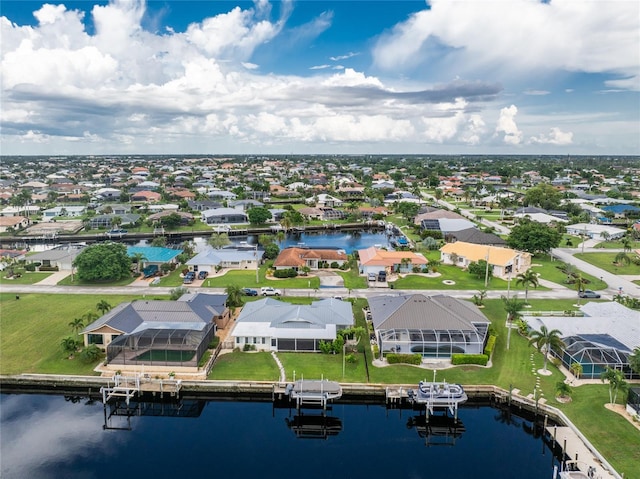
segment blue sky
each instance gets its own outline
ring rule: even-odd
[[[640,154],[640,3],[634,0],[589,2],[572,0],[349,1],[156,1],[126,0],[52,3],[3,0],[1,10],[1,128],[2,154],[187,154],[323,153],[474,154],[578,154],[609,155]]]

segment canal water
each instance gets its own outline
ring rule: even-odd
[[[459,423],[432,417],[428,429],[421,413],[412,410],[386,409],[383,405],[335,404],[327,411],[304,409],[301,414],[290,408],[275,408],[271,402],[185,399],[177,403],[131,403],[129,408],[103,407],[102,403],[83,397],[25,394],[0,394],[0,475],[3,479],[106,478],[248,478],[376,478],[493,479],[503,477],[526,479],[549,478],[558,462],[540,434],[541,428],[523,417],[487,406],[463,407],[459,412]]]

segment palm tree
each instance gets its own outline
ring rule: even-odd
[[[507,312],[507,323],[508,328],[507,343],[507,349],[509,349],[510,345],[511,326],[513,322],[521,318],[521,312],[524,307],[524,302],[518,300],[517,295],[515,295],[511,298],[507,298],[506,296],[502,296],[501,298],[504,304],[505,311]]]
[[[96,308],[100,313],[104,315],[105,314],[112,309],[112,307],[106,300],[102,300],[97,303]]]
[[[70,336],[69,337],[63,338],[61,341],[61,345],[64,351],[70,354],[74,353],[77,350],[78,346],[78,342],[77,340]]]
[[[70,322],[67,324],[71,327],[74,332],[79,333],[84,327],[84,322],[83,318],[75,318]]]
[[[228,285],[225,291],[227,295],[227,305],[230,307],[237,307],[243,305],[242,298],[242,291],[239,285]]]
[[[141,266],[142,262],[147,260],[147,257],[141,252],[136,252],[131,256],[132,260],[136,263],[136,271],[138,275],[140,274],[141,270]]]
[[[570,397],[572,392],[572,389],[570,385],[563,381],[559,381],[557,382],[556,383],[556,393],[557,397],[561,398],[566,399]]]
[[[627,236],[625,236],[622,240],[622,244],[624,252],[630,252],[632,248],[632,243],[631,239]]]
[[[530,334],[529,344],[535,344],[535,345],[539,352],[543,354],[544,360],[543,373],[547,373],[547,365],[548,353],[553,349],[561,349],[566,346],[561,337],[561,332],[556,329],[550,330],[544,325],[542,325],[539,331],[533,330]]]
[[[516,277],[516,285],[523,285],[525,290],[525,304],[528,304],[528,292],[529,286],[533,286],[535,289],[539,284],[538,275],[530,269],[522,273],[518,274]]]
[[[579,379],[583,371],[583,367],[581,363],[575,362],[573,362],[570,366],[570,370],[576,379]]]
[[[621,266],[625,265],[627,266],[630,264],[631,260],[626,252],[621,252],[617,253],[614,259],[614,264]]]
[[[600,235],[602,239],[606,242],[608,242],[610,239],[610,233],[606,231],[603,231]]]
[[[587,283],[586,279],[584,279],[580,273],[579,273],[575,275],[575,283],[578,294],[579,295],[578,304],[580,304],[580,294],[583,290],[583,286]]]
[[[609,391],[610,403],[615,404],[617,399],[617,395],[619,391],[625,392],[628,386],[628,385],[624,378],[623,374],[620,370],[614,369],[607,367],[605,371],[601,375],[601,381],[603,382],[608,381],[609,385]]]
[[[86,321],[85,324],[89,324],[99,318],[98,314],[92,311],[89,311],[82,316],[82,319]]]

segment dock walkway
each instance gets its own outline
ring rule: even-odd
[[[571,427],[563,426],[553,426],[546,428],[547,433],[561,448],[570,461],[577,465],[580,471],[586,475],[591,467],[595,471],[591,477],[595,479],[615,479],[620,476],[613,476],[604,466]]]

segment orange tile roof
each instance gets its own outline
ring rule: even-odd
[[[345,252],[341,250],[323,249],[309,249],[292,247],[282,250],[274,262],[274,266],[278,267],[279,266],[300,267],[306,265],[306,259],[317,259],[325,261],[346,261],[348,258]]]
[[[361,264],[365,266],[393,266],[401,263],[402,259],[406,258],[409,259],[412,265],[424,265],[429,262],[422,256],[410,251],[388,251],[376,248],[373,246],[359,251],[358,251]]]

